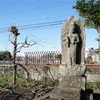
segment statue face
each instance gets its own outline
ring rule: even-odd
[[[73,35],[76,31],[76,27],[75,23],[72,23],[71,28]]]

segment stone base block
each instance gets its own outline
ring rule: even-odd
[[[81,91],[77,89],[68,89],[66,90],[60,90],[59,97],[59,99],[70,100],[80,100],[80,95]]]
[[[81,89],[84,90],[85,89],[86,81],[86,77],[64,77],[59,83],[59,87],[61,90],[64,89],[71,88],[75,88],[81,90]]]
[[[84,90],[85,90],[85,86],[86,78],[84,77],[64,77],[60,82],[58,88],[56,89],[52,92],[50,97],[53,98],[60,100],[80,100],[81,96],[81,91]]]
[[[53,93],[52,92],[50,98],[61,100],[64,100],[62,99],[67,100],[80,100],[81,95],[80,97],[81,94],[81,90],[77,89],[73,89],[75,88],[71,89],[66,89],[68,90],[61,89],[63,90],[58,89],[54,90]]]

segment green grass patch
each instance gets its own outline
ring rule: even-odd
[[[27,79],[25,77],[24,71],[22,70],[20,71],[18,71],[18,76],[20,77],[17,77],[16,84],[17,85],[13,85],[13,71],[6,71],[6,72],[2,74],[1,72],[0,77],[0,87],[3,88],[7,88],[22,87],[27,87],[40,85],[47,86],[54,86],[58,84],[60,82],[58,80],[54,80],[49,77],[45,77],[40,80],[35,80],[27,81]]]
[[[89,82],[86,84],[86,88],[89,89],[100,90],[100,81],[96,81],[98,82]]]

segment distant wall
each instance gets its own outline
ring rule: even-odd
[[[57,65],[58,66],[45,65],[43,66],[30,66],[29,65],[28,70],[31,75],[31,78],[34,79],[39,80],[44,77],[47,76],[45,77],[49,77],[53,79],[58,79],[59,77],[59,72],[58,74],[59,70],[59,66]],[[87,82],[91,82],[100,81],[100,65],[92,64],[90,65],[86,65],[87,67],[86,75],[87,77]]]
[[[59,67],[58,66],[51,66],[49,65],[47,66],[46,64],[45,66],[31,66],[28,68],[28,71],[30,73],[32,79],[39,80],[42,79],[43,77],[50,77],[51,79],[58,79],[58,70],[59,70]],[[26,75],[26,74],[25,75]],[[26,77],[27,77],[27,76]]]
[[[98,64],[89,64],[91,65],[87,65],[87,70],[86,74],[87,78],[87,81],[90,82],[100,81],[100,65]]]

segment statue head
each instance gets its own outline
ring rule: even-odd
[[[71,25],[71,30],[73,34],[76,33],[77,33],[77,24],[74,22],[72,22]]]

